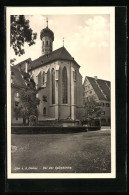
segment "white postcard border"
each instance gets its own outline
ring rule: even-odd
[[[116,141],[115,110],[115,7],[6,7],[6,36],[7,40],[6,44],[7,50],[7,178],[10,179],[49,179],[53,178],[54,179],[61,178],[65,179],[70,178],[74,179],[81,178],[116,178]],[[111,50],[110,48],[111,64],[111,117],[111,173],[78,173],[11,173],[11,87],[10,82],[11,84],[10,71],[10,15],[28,15],[41,14],[43,13],[48,15],[75,14],[110,14],[110,43]]]

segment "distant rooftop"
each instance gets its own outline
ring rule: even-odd
[[[24,65],[26,61],[27,62],[31,63],[32,62],[31,58],[29,58],[25,60],[18,63],[19,64],[14,65],[15,68],[19,67],[21,65],[22,67],[23,63]]]
[[[13,81],[12,86],[23,88],[27,87],[26,86],[25,81],[25,79],[27,83],[27,81],[30,76],[29,74],[18,70],[16,67],[12,66],[11,67],[11,77]]]
[[[110,101],[110,81],[99,79],[91,77],[86,76],[86,77],[89,81],[93,88],[99,99],[100,100],[105,100]]]

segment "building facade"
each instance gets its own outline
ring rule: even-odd
[[[85,100],[90,97],[93,97],[95,101],[99,103],[101,110],[101,124],[104,125],[110,125],[111,123],[111,107],[110,94],[110,90],[111,84],[110,86],[110,81],[103,80],[96,77],[93,78],[91,77],[86,76],[83,84],[84,92],[84,100]]]
[[[21,106],[20,95],[20,91],[23,89],[27,88],[27,86],[30,81],[30,76],[29,74],[24,72],[25,71],[20,71],[16,68],[12,66],[10,67],[11,77],[11,122],[12,124],[16,124],[23,123],[23,118],[19,117],[17,113],[15,112],[15,108],[19,108],[17,107]],[[23,64],[24,66],[24,63]]]
[[[29,73],[34,80],[36,84],[37,90],[38,91],[37,96],[40,100],[40,103],[38,107],[39,111],[39,116],[38,120],[44,120],[48,119],[59,120],[71,120],[75,121],[81,119],[83,115],[83,94],[82,77],[79,71],[80,66],[69,53],[64,46],[54,51],[53,50],[54,33],[47,27],[42,30],[40,36],[42,44],[41,53],[43,54],[39,58],[33,61],[32,62],[30,58],[23,63],[20,63],[15,66],[18,69]]]

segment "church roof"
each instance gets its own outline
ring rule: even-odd
[[[100,101],[101,100],[110,101],[110,81],[99,79],[95,80],[97,79],[90,77],[87,76],[87,78],[92,86]]]
[[[25,64],[27,62],[31,63],[31,58],[29,58],[21,62],[20,62],[14,66],[16,67],[14,68],[18,68],[21,64],[21,66]]]
[[[78,65],[79,66],[72,56],[70,54],[65,48],[66,47],[62,47],[48,54],[42,56],[35,60],[31,62],[29,71],[35,69],[39,67],[47,64],[54,61],[59,60],[63,60],[72,61]]]

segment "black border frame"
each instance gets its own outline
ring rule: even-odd
[[[126,106],[127,100],[127,92],[126,88],[127,86],[125,72],[125,63],[127,60],[127,38],[126,40],[127,32],[127,6],[127,1],[118,1],[114,2],[113,0],[91,0],[87,1],[81,0],[70,0],[72,1],[64,0],[59,2],[58,0],[48,0],[44,1],[40,0],[25,1],[3,0],[1,4],[0,14],[1,18],[1,25],[0,32],[2,36],[1,42],[2,48],[0,52],[1,64],[2,67],[0,72],[1,92],[0,100],[1,100],[2,109],[0,113],[1,115],[0,141],[1,145],[0,156],[1,154],[0,161],[1,159],[0,166],[2,171],[0,176],[1,189],[0,187],[2,193],[9,192],[40,192],[44,193],[49,192],[77,192],[81,193],[86,192],[119,192],[123,193],[127,192],[127,168],[126,170],[127,162],[127,127],[126,114],[127,110]],[[6,87],[7,89],[6,80],[6,44],[6,29],[5,10],[5,6],[115,6],[115,52],[116,68],[115,72],[116,80],[116,179],[25,179],[7,179],[7,167],[6,169],[7,164],[6,159],[7,155],[6,150],[6,146],[7,142],[6,137],[6,132],[7,127],[6,120]]]

